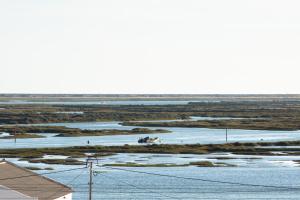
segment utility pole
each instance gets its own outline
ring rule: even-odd
[[[92,200],[92,193],[93,179],[94,174],[95,176],[93,169],[93,164],[95,161],[97,165],[98,163],[98,159],[96,158],[91,157],[93,156],[89,156],[86,161],[86,167],[90,168],[89,169],[89,193],[88,200]]]
[[[87,163],[89,166],[88,165],[89,169],[89,200],[92,200],[92,191],[93,179],[92,181],[93,177],[93,161],[91,160],[89,161],[88,159]]]
[[[228,140],[228,129],[226,127],[226,144]]]

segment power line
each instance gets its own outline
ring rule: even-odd
[[[76,176],[70,181],[65,185],[68,185],[73,182],[77,179],[82,175],[84,171],[82,170],[83,171]],[[62,191],[63,191],[64,188],[63,188],[59,190],[58,190],[54,193],[46,198],[50,198],[49,199],[52,197],[53,197],[58,193]],[[82,169],[84,169],[83,167]]]
[[[285,189],[296,190],[300,190],[300,188],[283,186],[266,185],[260,184],[252,184],[235,182],[225,181],[212,180],[208,179],[199,178],[187,177],[172,175],[163,174],[155,173],[140,171],[126,169],[114,167],[103,166],[97,165],[97,166],[101,167],[105,167],[105,168],[117,170],[130,172],[144,174],[157,176],[173,178],[189,180],[199,181],[215,183],[227,184],[243,186],[263,187],[268,188]]]
[[[0,181],[7,180],[9,180],[23,178],[35,176],[40,176],[52,174],[65,172],[77,170],[86,168],[87,167],[83,167],[81,168],[75,168],[63,170],[51,172],[44,173],[38,174],[33,174],[21,176],[12,177],[4,178],[0,179]]]
[[[179,198],[175,197],[160,193],[156,191],[155,192],[151,190],[137,186],[133,184],[131,184],[125,181],[118,179],[118,182],[120,182],[135,188],[144,190],[148,190],[148,191],[153,193],[156,194],[160,194],[158,195],[162,196],[172,199],[177,199],[181,200],[181,198]],[[116,180],[116,179],[111,176],[105,175],[102,173],[99,174],[103,176],[111,179]]]
[[[41,189],[37,189],[37,187],[35,186],[31,186],[31,188],[26,186],[24,187],[18,187],[0,188],[0,190],[11,190],[24,191],[28,191],[45,192],[52,192],[52,191],[54,192],[47,197],[47,198],[54,197],[57,193],[62,192],[70,192],[70,190],[68,190],[62,186],[60,187],[51,187],[43,190]],[[73,178],[68,184],[72,183],[73,182],[83,174],[85,167],[83,168],[76,168],[65,170],[57,171],[49,173],[42,173],[45,174],[50,174],[63,172],[76,170],[81,169],[82,169],[82,172]],[[29,176],[20,176],[18,177],[13,177],[5,179],[6,180],[9,179],[13,179],[27,177]],[[41,174],[33,174],[36,176],[43,175]],[[4,198],[7,199],[15,199],[13,198]],[[42,184],[45,185],[50,185],[48,184]],[[87,192],[85,191],[79,191],[82,192]],[[0,179],[3,180],[5,180],[4,179]]]
[[[179,194],[183,193],[190,194],[218,194],[233,193],[231,192],[238,193],[260,193],[279,192],[284,192],[280,190],[256,191],[241,191],[233,190],[231,191],[200,191],[196,192],[182,191],[172,191],[172,193]],[[30,189],[30,190],[26,188],[10,188],[4,189],[5,188],[1,189],[0,190],[15,190],[22,189],[28,191],[38,191],[42,192],[53,191],[58,191],[53,189],[52,190],[47,189],[41,190],[43,189]],[[128,192],[109,192],[105,190],[101,190],[100,188],[92,188],[95,189],[95,192],[99,192],[107,194],[127,194]],[[86,190],[80,190],[74,189],[74,192],[82,193],[86,193],[90,191]],[[179,188],[170,188],[167,190],[177,190],[181,188]],[[151,189],[147,188],[136,188],[139,189],[147,190],[149,191]],[[130,192],[131,193],[135,193],[140,194],[145,192]],[[122,190],[127,190],[132,188],[122,188]],[[162,188],[150,188],[153,189],[159,190]],[[170,192],[159,192],[161,194],[168,193]],[[110,188],[110,190],[114,189],[116,188]],[[184,188],[187,190],[190,188]],[[84,189],[86,188],[81,188]],[[68,191],[70,190],[65,190]]]
[[[300,188],[295,187],[279,186],[270,185],[256,184],[240,183],[236,182],[224,181],[212,180],[208,179],[198,178],[179,176],[164,174],[148,172],[133,170],[115,167],[96,165],[96,166],[100,167],[104,167],[110,169],[124,171],[149,175],[165,177],[181,179],[199,181],[215,183],[229,184],[233,185],[244,186],[263,187],[265,188],[284,189],[295,190],[299,190]],[[83,167],[79,168],[75,168],[57,171],[38,174],[35,174],[23,176],[12,177],[0,179],[0,181],[3,180],[17,179],[26,177],[37,176],[59,173],[77,170],[84,169],[88,168],[86,167]],[[156,191],[152,191],[147,188],[140,187],[130,183],[118,179],[118,181],[135,188],[143,190],[148,190],[149,192],[156,193],[171,199],[181,199],[177,197],[172,197],[166,194],[163,193],[165,192],[160,193]],[[70,182],[71,183],[73,182],[81,176],[83,172],[73,178]],[[237,192],[241,192],[250,193],[254,192],[256,193],[258,191],[235,191]],[[219,194],[229,192],[235,192],[233,191],[226,191],[222,192],[218,192]],[[78,189],[80,190],[75,190],[75,192],[88,192]],[[107,175],[101,174],[103,176],[109,177],[113,179],[112,177]],[[163,188],[166,189],[177,189],[175,188]],[[52,191],[50,190],[55,188],[48,188],[50,189],[46,191]],[[204,193],[212,193],[214,192],[205,192],[205,190]],[[35,191],[42,191],[40,190],[32,190]],[[197,192],[191,192],[197,194],[198,194]],[[200,195],[203,192],[199,192]],[[176,188],[179,189],[183,189],[181,188]],[[106,193],[110,193],[108,192],[103,192]],[[191,188],[187,188],[185,189],[189,189]],[[264,192],[266,191],[262,191],[260,192]],[[64,189],[60,190],[63,191]],[[58,191],[57,189],[56,192]],[[116,193],[118,192],[113,192]]]

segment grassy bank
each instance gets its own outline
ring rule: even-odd
[[[121,124],[128,126],[134,126],[157,127],[175,127],[198,128],[205,128],[224,129],[228,128],[229,129],[235,129],[258,130],[281,130],[292,131],[300,129],[300,120],[296,120],[288,119],[290,120],[282,119],[228,119],[224,120],[210,120],[190,121],[186,121],[164,122],[125,122]]]
[[[272,101],[267,101],[262,98],[255,101],[232,101],[210,102],[202,102],[192,103],[185,105],[43,105],[39,104],[35,105],[1,105],[0,114],[0,124],[20,124],[43,123],[70,122],[84,122],[107,121],[132,121],[153,120],[176,119],[187,119],[191,116],[218,117],[246,118],[244,119],[220,120],[209,121],[185,122],[153,123],[138,123],[138,125],[151,126],[166,126],[216,128],[230,128],[249,129],[272,130],[295,130],[300,129],[300,101],[291,99],[280,99]]]
[[[215,163],[208,161],[199,161],[195,162],[191,162],[186,164],[167,164],[163,163],[153,164],[144,164],[128,162],[129,163],[119,163],[105,164],[102,166],[117,167],[184,167],[189,166],[206,167],[234,167],[234,165],[232,165],[225,163]]]
[[[286,142],[274,142],[252,143],[240,143],[218,144],[213,144],[203,145],[199,144],[189,145],[144,145],[146,146],[138,145],[110,146],[80,146],[60,148],[48,148],[14,149],[0,149],[0,157],[5,158],[27,158],[31,159],[36,158],[41,158],[45,155],[62,155],[72,157],[72,158],[85,157],[87,153],[92,153],[99,157],[103,156],[112,155],[116,153],[144,153],[167,154],[203,154],[221,152],[230,152],[235,154],[252,155],[282,155],[281,152],[285,152],[292,155],[300,155],[300,148],[261,148],[268,146],[300,146],[300,141],[288,141]]]
[[[135,128],[131,130],[119,130],[115,129],[97,130],[83,130],[76,128],[70,128],[62,126],[0,126],[0,132],[4,132],[8,133],[13,134],[12,136],[2,137],[2,139],[13,138],[14,138],[14,134],[15,134],[17,138],[29,138],[42,137],[44,136],[33,134],[34,133],[53,133],[57,134],[56,137],[70,137],[91,136],[95,136],[118,135],[125,135],[142,134],[165,133],[169,133],[170,131],[162,129],[157,129],[139,128]]]

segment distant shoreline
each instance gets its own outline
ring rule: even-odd
[[[58,99],[62,100],[71,99],[81,99],[88,100],[86,99],[121,100],[175,100],[179,99],[186,100],[205,100],[209,99],[226,100],[230,100],[234,99],[239,100],[249,100],[254,99],[252,100],[263,99],[274,99],[272,100],[281,99],[296,99],[300,100],[300,94],[29,94],[23,93],[25,94],[19,93],[0,93],[0,100],[15,99],[21,99],[28,98],[32,100],[35,99]]]

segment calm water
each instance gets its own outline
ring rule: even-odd
[[[131,144],[137,145],[138,138],[148,136],[144,134],[136,135],[95,136],[79,137],[51,137],[56,134],[48,134],[48,138],[18,139],[16,144],[13,139],[0,139],[0,148],[21,148],[44,147],[55,147],[78,146],[82,146],[87,145],[87,141],[89,140],[91,145],[118,145]],[[164,144],[193,144],[198,143],[202,144],[215,143],[225,143],[225,130],[223,129],[190,128],[181,128],[159,127],[173,132],[169,133],[150,134],[151,137],[159,137]],[[273,141],[300,140],[300,131],[273,131],[251,130],[240,130],[236,129],[228,131],[228,142],[248,142]],[[48,124],[46,125],[60,126],[64,126],[72,128],[88,129],[93,130],[112,129],[129,130],[137,127],[129,126],[123,126],[118,123],[120,122],[92,122],[88,123],[62,123]],[[155,129],[152,126],[151,129]]]
[[[300,199],[300,189],[283,189],[237,185],[223,183],[189,180],[141,174],[94,166],[94,170],[98,175],[94,176],[93,193],[93,199],[118,199],[127,200],[182,199],[186,200],[203,199],[226,200],[241,200],[245,199],[260,200],[296,200]],[[140,154],[122,154],[101,158],[98,164],[121,163],[132,162],[144,164],[166,163],[183,164],[196,161],[222,162],[235,165],[238,167],[212,167],[204,168],[192,166],[188,167],[156,168],[151,167],[129,168],[121,168],[161,174],[186,177],[217,181],[236,182],[240,183],[292,187],[300,187],[300,175],[299,164],[293,160],[300,160],[298,156],[248,156],[234,155],[227,153],[217,153],[219,154],[196,155],[172,155]],[[0,140],[0,148],[12,148],[53,147],[85,145],[88,139],[92,145],[112,145],[137,144],[137,139],[146,135],[110,136],[82,137],[51,137],[56,134],[48,134],[48,138],[20,139],[15,144],[13,140]],[[151,134],[151,136],[161,138],[162,143],[178,144],[193,143],[225,143],[225,130],[219,129],[187,128],[163,128],[173,132],[164,134]],[[267,141],[300,140],[300,131],[268,131],[246,130],[228,130],[229,142]],[[73,200],[87,199],[88,189],[88,169],[82,169],[68,172],[46,175],[49,177],[72,187],[74,191]],[[49,124],[55,126],[64,126],[75,128],[95,130],[108,129],[115,129],[128,130],[136,127],[121,125],[117,122],[92,122],[90,123],[67,123]],[[78,166],[48,165],[44,164],[30,164],[25,161],[18,161],[18,159],[9,159],[22,166],[53,167],[54,171],[82,167]],[[236,159],[221,159],[217,157],[227,157]],[[47,156],[47,158],[57,158],[57,156]],[[49,172],[42,170],[37,173]],[[191,120],[198,120],[201,118],[194,118]],[[80,173],[81,175],[74,180]]]
[[[135,199],[176,199],[217,199],[228,200],[235,199],[284,199],[295,200],[300,198],[300,190],[277,189],[271,188],[248,186],[244,186],[210,182],[190,180],[186,180],[174,178],[140,174],[94,166],[94,170],[101,173],[93,177],[94,181],[93,190],[94,199],[122,199],[126,200]],[[186,177],[206,179],[216,181],[225,181],[252,184],[292,187],[300,187],[300,179],[296,178],[300,175],[299,167],[288,163],[295,158],[291,156],[276,157],[256,156],[237,156],[229,154],[187,155],[166,155],[144,154],[120,154],[113,156],[104,158],[99,160],[99,164],[110,163],[120,163],[129,161],[143,163],[174,163],[181,164],[193,161],[206,160],[214,160],[216,156],[229,157],[234,157],[239,159],[227,160],[224,162],[233,162],[240,167],[228,167],[206,168],[195,167],[149,168],[122,168],[138,171]],[[48,175],[47,176],[73,187],[74,191],[74,200],[87,199],[88,169],[79,170]],[[69,166],[38,164],[34,164],[34,166],[47,167],[54,167],[55,171],[80,167],[82,166]],[[29,164],[23,161],[17,161],[13,159],[17,163],[24,166],[33,166],[33,164]],[[77,179],[73,181],[74,177],[80,175]],[[39,171],[40,174],[48,171]],[[251,157],[261,159],[248,159]]]

